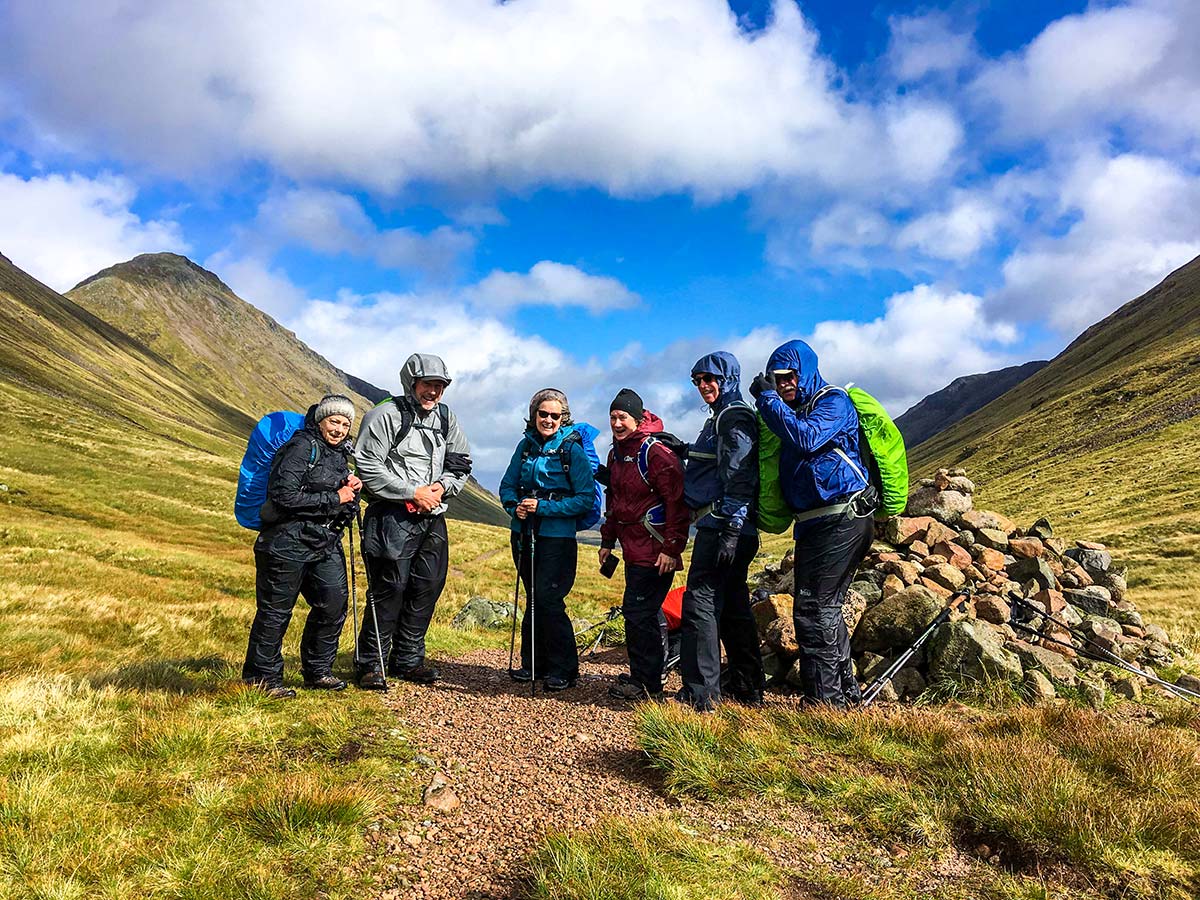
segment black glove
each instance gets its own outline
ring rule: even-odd
[[[776,391],[776,385],[772,375],[766,374],[760,372],[753,380],[749,390],[752,396],[757,400],[763,392],[768,390],[772,391]]]
[[[736,531],[723,531],[719,537],[718,546],[717,561],[718,565],[728,565],[732,563],[737,551],[740,533]]]

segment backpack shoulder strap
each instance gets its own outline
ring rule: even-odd
[[[583,444],[583,440],[581,435],[577,431],[573,431],[564,438],[559,447],[556,453],[558,457],[564,473],[569,481],[570,477],[571,465],[572,444],[578,444],[582,450]]]
[[[392,401],[400,413],[401,419],[401,425],[394,442],[393,446],[400,444],[409,434],[415,420],[415,415],[406,397],[393,397]]]
[[[719,431],[720,423],[725,414],[733,410],[741,410],[752,416],[756,414],[755,410],[747,403],[743,400],[737,400],[730,403],[717,413],[714,419],[714,433],[719,436]]]
[[[637,468],[640,476],[647,485],[650,486],[648,474],[649,466],[649,455],[652,447],[660,442],[658,438],[653,435],[647,435],[643,440],[638,450],[636,457]]]
[[[448,406],[444,403],[439,403],[438,408],[441,425],[441,433],[444,442],[448,442],[448,438],[450,423],[450,414]]]

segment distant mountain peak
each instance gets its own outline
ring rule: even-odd
[[[204,268],[185,256],[169,252],[140,254],[129,260],[104,269],[76,285],[74,290],[104,278],[117,278],[129,281],[142,281],[151,280],[158,283],[171,282],[180,287],[194,284],[233,294],[232,290],[214,273]]]

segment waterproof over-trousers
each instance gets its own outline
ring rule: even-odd
[[[842,610],[845,595],[855,570],[868,553],[873,535],[873,520],[870,514],[861,517],[845,514],[818,519],[806,525],[796,537],[794,574],[795,582],[793,617],[797,642],[800,648],[799,661],[802,689],[806,701],[825,703],[841,709],[860,701],[860,692],[853,674],[849,636]]]
[[[667,620],[661,608],[673,581],[674,572],[670,572],[660,575],[656,567],[649,566],[627,565],[623,609],[631,678],[651,694],[661,694],[667,651]]]
[[[448,569],[448,544],[446,524],[442,515],[408,517],[391,522],[386,529],[373,529],[372,537],[383,531],[388,536],[385,545],[373,541],[370,551],[364,539],[364,550],[376,616],[365,610],[360,631],[356,669],[358,676],[379,669],[379,659],[387,659],[388,672],[399,675],[423,664],[425,656],[425,636],[446,581]],[[383,547],[386,555],[375,555],[374,551]],[[377,616],[379,633],[374,630]]]
[[[340,544],[335,544],[328,552],[314,560],[294,560],[256,547],[256,612],[251,629],[242,677],[249,682],[271,685],[282,684],[283,668],[282,643],[299,595],[303,595],[310,608],[300,642],[301,671],[305,679],[311,680],[331,673],[347,611],[347,584],[345,559]]]
[[[725,644],[729,673],[729,686],[732,694],[745,696],[761,693],[765,680],[757,630],[746,581],[748,569],[758,551],[759,540],[756,534],[741,534],[732,563],[721,565],[717,561],[721,532],[713,529],[699,529],[696,536],[682,608],[680,671],[684,685],[678,699],[702,710],[711,710],[721,699],[721,643]]]
[[[575,537],[537,537],[532,558],[530,552],[530,535],[526,533],[512,533],[511,544],[514,565],[518,565],[527,598],[533,595],[536,635],[531,639],[531,624],[528,606],[522,622],[521,664],[538,678],[555,677],[570,681],[577,680],[579,672],[578,654],[572,624],[566,610],[565,599],[573,586],[576,575],[578,546]],[[531,660],[530,648],[537,650]],[[531,586],[531,561],[533,568],[533,582]]]

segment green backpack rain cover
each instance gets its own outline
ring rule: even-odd
[[[758,528],[763,531],[775,534],[784,533],[793,523],[793,513],[784,498],[780,481],[779,464],[781,440],[766,424],[759,414],[759,484],[757,514]]]
[[[881,505],[876,516],[882,518],[901,514],[907,505],[908,493],[908,467],[903,437],[881,403],[863,389],[849,385],[845,389],[830,385],[813,398],[813,403],[826,390],[844,390],[858,412],[860,429],[860,448],[868,464],[870,479],[880,493]],[[758,503],[758,524],[760,529],[769,533],[783,533],[793,522],[793,512],[784,499],[779,473],[780,440],[759,415],[759,459],[760,473]]]
[[[860,429],[860,448],[865,443],[871,453],[867,460],[871,478],[881,496],[881,505],[876,517],[890,517],[903,513],[907,505],[909,473],[903,436],[880,402],[864,390],[849,384],[846,390],[859,415]]]

